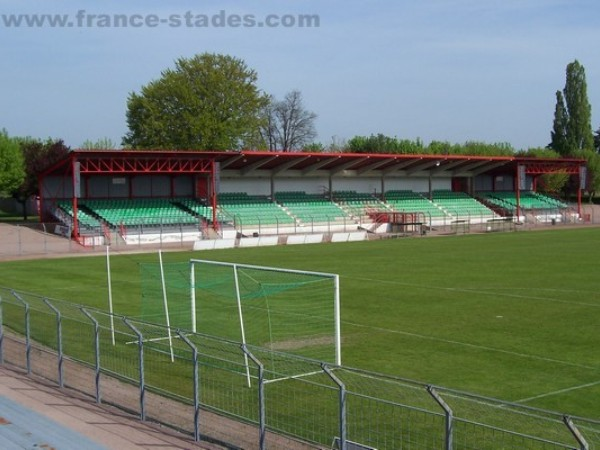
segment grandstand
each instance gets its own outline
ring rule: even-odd
[[[507,219],[520,223],[529,221],[578,222],[581,208],[581,185],[577,205],[570,208],[566,204],[534,191],[538,175],[559,171],[580,177],[585,161],[576,159],[544,160],[531,158],[422,155],[386,155],[255,152],[167,152],[75,151],[40,177],[40,220],[57,219],[70,229],[76,238],[86,234],[95,234],[106,239],[124,239],[127,243],[168,242],[170,233],[179,240],[226,239],[273,235],[284,236],[301,233],[322,233],[327,241],[335,233],[349,233],[362,230],[374,235],[393,232],[392,220],[401,217],[416,217],[428,230],[443,229],[459,222],[485,227],[486,222]]]

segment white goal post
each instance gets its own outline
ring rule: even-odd
[[[296,354],[341,366],[340,291],[338,274],[297,270],[195,259],[191,259],[189,275],[191,331],[239,341],[246,344],[273,350]]]

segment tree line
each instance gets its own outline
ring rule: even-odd
[[[140,91],[130,93],[126,101],[126,118],[128,130],[121,143],[124,148],[135,150],[159,149],[164,150],[225,151],[245,149],[273,151],[419,154],[501,156],[525,156],[549,158],[568,157],[586,159],[588,170],[588,193],[591,200],[600,186],[600,128],[593,134],[591,122],[591,106],[588,100],[585,68],[576,60],[567,65],[565,87],[556,92],[556,103],[550,143],[545,147],[516,150],[508,143],[490,143],[471,141],[459,144],[435,140],[425,145],[420,139],[404,139],[379,133],[366,136],[355,136],[347,140],[333,139],[328,145],[315,141],[317,115],[306,108],[300,90],[292,90],[279,99],[258,89],[258,75],[242,60],[228,55],[204,53],[188,58],[178,58],[173,68],[165,69],[159,78],[143,86]],[[11,196],[24,205],[27,198],[37,194],[37,173],[66,156],[70,150],[61,139],[42,140],[9,136],[5,129],[0,134],[0,197]],[[549,192],[570,191],[569,177],[557,174],[542,177],[540,186]],[[96,141],[85,141],[80,148],[114,149],[118,147],[112,140],[106,138]]]

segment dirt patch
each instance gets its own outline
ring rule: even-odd
[[[285,351],[302,349],[303,348],[317,346],[325,346],[327,345],[332,346],[334,343],[334,337],[321,337],[309,339],[295,340],[291,340],[275,342],[271,343],[268,347],[272,350]]]

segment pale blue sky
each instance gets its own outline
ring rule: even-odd
[[[204,52],[223,53],[239,57],[258,73],[260,88],[278,97],[295,88],[303,93],[306,107],[317,114],[318,140],[325,144],[357,135],[382,133],[408,139],[445,140],[456,143],[474,140],[511,143],[516,149],[547,145],[550,138],[556,90],[564,88],[566,64],[577,59],[585,66],[595,131],[600,125],[600,25],[600,3],[596,0],[439,0],[405,1],[271,0],[249,1],[179,0],[165,1],[0,0],[0,14],[69,14],[72,21],[82,8],[89,14],[155,14],[161,18],[190,11],[194,14],[252,14],[262,19],[267,14],[317,14],[320,18],[320,28],[200,28],[159,26],[135,28],[27,28],[6,28],[0,16],[0,128],[6,128],[10,135],[62,138],[73,148],[86,141],[107,137],[119,144],[127,130],[125,116],[127,95],[160,76],[160,71],[173,66],[174,59]]]

